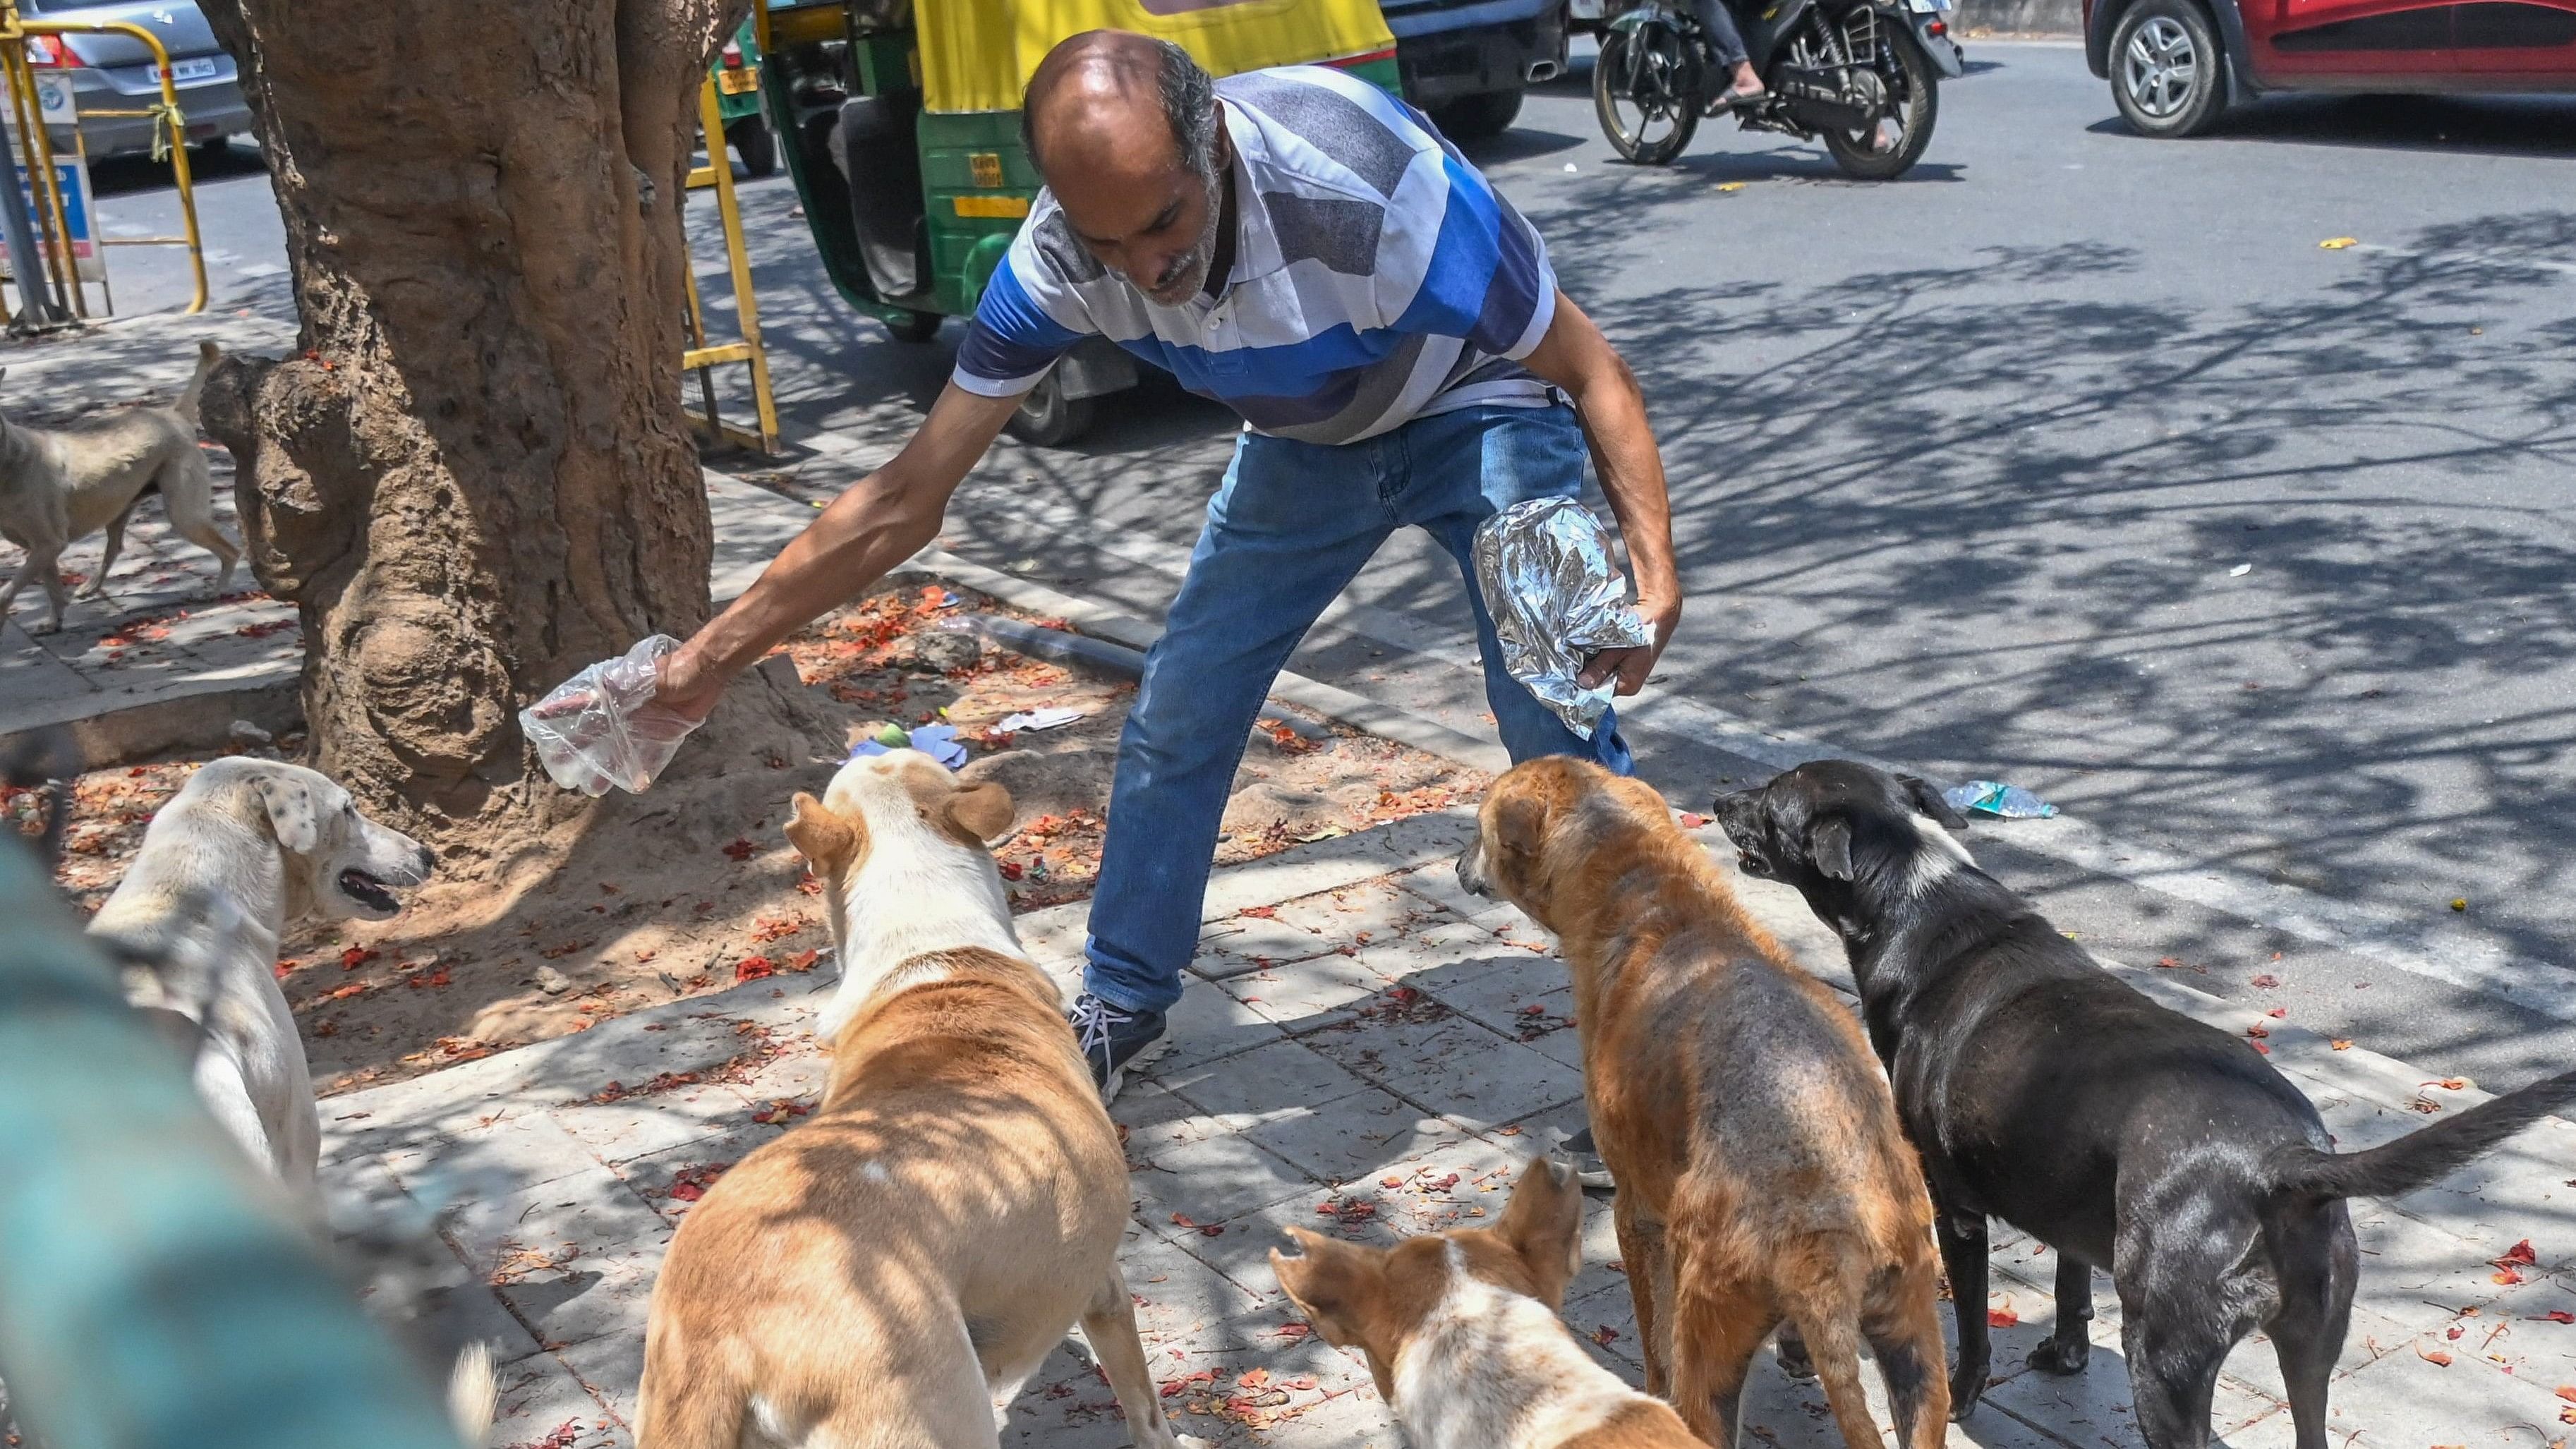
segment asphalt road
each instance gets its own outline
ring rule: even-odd
[[[2132,137],[2073,46],[1975,42],[1924,163],[1896,185],[1843,183],[1819,147],[1712,127],[1668,170],[1616,165],[1593,123],[1582,63],[1477,158],[1547,236],[1565,289],[1598,318],[1643,379],[1671,474],[1691,613],[1632,724],[1647,776],[1685,802],[1808,753],[1856,751],[1949,779],[2008,779],[2059,803],[2075,820],[1979,826],[1971,845],[2087,944],[2140,964],[2168,958],[2202,988],[2280,1003],[2302,1024],[2498,1088],[2576,1062],[2576,541],[2576,100],[2273,100],[2196,143]],[[1234,430],[1226,412],[1160,384],[1126,396],[1076,450],[999,449],[961,495],[948,543],[967,555],[1155,616],[1165,604]],[[820,498],[898,446],[942,381],[960,329],[924,346],[895,344],[831,293],[781,180],[746,186],[759,300],[794,454],[723,464]],[[1397,539],[1309,641],[1297,668],[1474,729],[1481,713],[1453,565],[1417,539]]]

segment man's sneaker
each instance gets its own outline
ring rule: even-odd
[[[1166,1016],[1161,1012],[1124,1010],[1085,991],[1075,1000],[1067,1015],[1104,1104],[1116,1098],[1128,1068],[1140,1066],[1168,1045]]]
[[[1588,1126],[1564,1140],[1563,1149],[1572,1162],[1579,1182],[1585,1188],[1615,1190],[1614,1180],[1597,1150],[1591,1130]]]

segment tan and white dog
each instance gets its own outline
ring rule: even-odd
[[[1180,1445],[1163,1414],[1116,1257],[1131,1203],[1124,1155],[1048,977],[1023,954],[986,840],[1009,827],[1013,802],[1000,784],[965,784],[923,753],[899,749],[846,763],[820,800],[799,793],[785,833],[822,880],[842,978],[818,1028],[834,1052],[824,1099],[813,1118],[744,1157],[690,1212],[671,1244],[650,1305],[637,1429],[639,1449],[997,1444],[997,1399],[1014,1394],[1078,1320],[1140,1447]]]
[[[400,910],[393,891],[426,881],[435,861],[427,846],[362,816],[348,792],[319,771],[245,756],[211,760],[154,816],[132,865],[87,928],[156,957],[188,963],[183,974],[128,973],[128,1000],[196,1040],[194,1084],[214,1116],[248,1153],[306,1201],[314,1200],[319,1135],[315,1099],[299,1030],[274,970],[283,931],[303,918],[384,920]]]
[[[1275,1276],[1327,1343],[1362,1349],[1379,1392],[1417,1449],[1695,1449],[1699,1444],[1670,1405],[1635,1390],[1590,1357],[1557,1314],[1566,1286],[1579,1268],[1583,1195],[1572,1169],[1541,1154],[1529,1163],[1496,1227],[1418,1236],[1390,1250],[1355,1245],[1292,1226],[1303,1255],[1269,1254]]]
[[[220,359],[220,349],[205,341],[195,373],[173,406],[128,408],[57,429],[24,428],[0,418],[0,535],[27,551],[27,558],[0,595],[0,619],[31,578],[41,583],[50,604],[51,618],[42,633],[60,629],[68,602],[57,565],[67,546],[104,528],[106,541],[101,563],[78,597],[93,598],[103,591],[133,512],[147,492],[160,492],[172,530],[212,552],[220,563],[217,594],[227,588],[242,551],[213,523],[211,474],[198,442],[198,405],[206,378]]]

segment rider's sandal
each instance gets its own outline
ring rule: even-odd
[[[1748,91],[1728,90],[1720,93],[1716,100],[1716,105],[1729,109],[1742,109],[1756,106],[1771,98],[1771,92],[1765,87]]]

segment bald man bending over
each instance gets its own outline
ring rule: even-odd
[[[1612,716],[1583,741],[1506,674],[1469,559],[1481,520],[1521,500],[1577,495],[1588,449],[1627,544],[1652,645],[1598,654],[1585,681],[1632,695],[1644,682],[1680,614],[1661,464],[1633,375],[1590,320],[1559,291],[1541,238],[1415,110],[1345,72],[1312,66],[1255,71],[1215,82],[1177,45],[1098,30],[1065,40],[1037,68],[1023,108],[1029,150],[1047,184],[983,295],[950,381],[907,446],[825,509],[733,605],[663,661],[653,713],[674,730],[703,721],[724,685],[790,633],[853,597],[937,536],[948,499],[1032,386],[1082,337],[1101,333],[1246,419],[1122,736],[1088,944],[1087,986],[1070,1016],[1106,1098],[1138,1059],[1159,1046],[1198,939],[1201,905],[1231,781],[1270,685],[1307,629],[1398,526],[1424,527],[1458,560],[1475,617],[1493,716],[1514,759],[1562,751],[1630,767]]]

